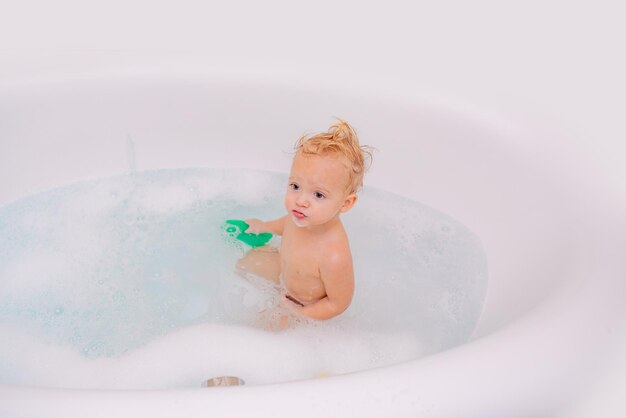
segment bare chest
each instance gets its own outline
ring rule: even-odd
[[[326,296],[326,291],[320,273],[320,247],[321,243],[307,238],[298,234],[290,234],[286,230],[281,243],[281,266],[282,280],[288,292],[297,299],[303,302],[311,302],[319,300]]]

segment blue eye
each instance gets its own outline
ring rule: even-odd
[[[325,198],[325,195],[320,192],[315,192],[314,195],[316,198],[321,199]]]

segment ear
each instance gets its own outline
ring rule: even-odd
[[[353,207],[356,202],[358,198],[356,194],[349,194],[345,199],[340,211],[342,213],[344,213],[348,211]]]

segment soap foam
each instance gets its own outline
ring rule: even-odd
[[[341,374],[403,362],[462,343],[468,339],[479,316],[486,288],[486,261],[479,240],[462,225],[443,214],[419,204],[382,191],[366,188],[354,210],[343,217],[350,238],[355,268],[356,288],[352,306],[343,314],[328,321],[301,320],[291,328],[277,332],[263,329],[279,299],[276,288],[262,279],[244,278],[234,272],[234,263],[245,251],[243,244],[226,240],[221,226],[225,219],[253,217],[272,219],[281,215],[286,176],[248,170],[163,170],[81,183],[27,198],[0,209],[0,365],[0,383],[58,387],[140,389],[195,387],[208,378],[221,375],[237,375],[250,384],[272,383]]]

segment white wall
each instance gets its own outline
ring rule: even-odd
[[[576,165],[588,160],[606,188],[626,203],[625,127],[621,122],[625,108],[622,98],[626,95],[623,21],[624,7],[620,1],[451,1],[423,2],[401,1],[369,2],[320,0],[313,2],[279,1],[179,1],[115,0],[104,2],[69,0],[45,1],[27,0],[3,2],[0,17],[0,80],[31,75],[67,72],[67,68],[101,68],[117,63],[161,66],[165,55],[170,65],[182,62],[234,67],[254,73],[256,68],[332,77],[339,83],[354,85],[382,84],[388,91],[451,97],[523,119],[542,119],[547,130],[566,131],[575,147],[558,163]],[[545,155],[558,158],[558,153],[548,144]]]

